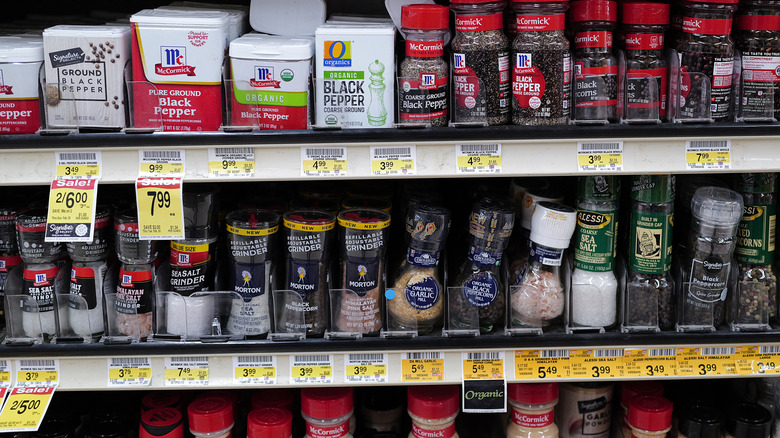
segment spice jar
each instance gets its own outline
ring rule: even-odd
[[[385,288],[385,272],[386,266],[385,257],[390,225],[390,215],[380,210],[364,209],[354,209],[341,211],[338,216],[339,243],[341,260],[338,282],[338,288],[343,290],[340,296],[331,303],[332,308],[338,309],[335,325],[339,331],[361,333],[365,335],[376,335],[382,327],[382,314],[383,302],[381,298]]]
[[[453,0],[450,7],[455,13],[455,25],[456,33],[451,43],[453,53],[454,87],[454,122],[463,122],[486,123],[490,125],[501,125],[509,122],[510,110],[510,80],[509,41],[503,31],[503,10],[506,3],[502,0]]]
[[[458,434],[455,430],[455,422],[459,409],[459,387],[451,385],[446,386],[408,386],[407,393],[408,414],[412,420],[412,430],[407,438],[424,438],[428,437],[449,438],[457,438]]]
[[[353,438],[350,429],[350,418],[353,412],[353,393],[352,388],[320,388],[316,389],[301,389],[301,411],[306,424],[306,433],[305,438],[338,438],[342,437]]]
[[[546,327],[558,321],[564,312],[566,275],[569,271],[562,268],[565,249],[569,247],[570,241],[576,225],[576,210],[567,206],[543,201],[537,204],[532,219],[530,242],[530,255],[528,265],[518,287],[512,290],[511,303],[511,318],[513,327]]]
[[[668,28],[670,13],[668,4],[644,2],[627,2],[622,4],[622,21],[625,34],[626,80],[624,118],[630,123],[657,122],[666,117],[667,105],[668,66],[663,54],[664,44],[664,32]]]
[[[571,92],[571,59],[569,42],[564,34],[565,20],[565,13],[568,7],[568,0],[541,1],[529,0],[513,0],[513,7],[516,14],[516,25],[517,33],[512,42],[513,71],[512,94],[512,123],[520,125],[544,125],[567,124],[569,120]]]
[[[616,413],[612,416],[622,422],[622,427],[623,437],[627,438],[631,436],[631,430],[628,419],[628,412],[630,403],[633,398],[643,395],[649,395],[662,396],[664,393],[664,387],[660,382],[654,381],[633,381],[629,382],[622,382],[620,385],[620,400]]]
[[[737,177],[735,187],[744,199],[744,212],[739,225],[735,253],[739,271],[736,293],[732,295],[730,306],[731,313],[730,322],[732,330],[769,330],[769,321],[775,317],[777,301],[777,279],[773,268],[775,241],[777,175],[773,173],[759,173],[755,174],[743,174]]]
[[[52,263],[57,261],[63,249],[63,245],[58,242],[45,242],[45,236],[47,221],[47,210],[37,208],[30,209],[17,213],[15,218],[18,247],[23,261],[27,264],[40,263]]]
[[[617,9],[615,1],[607,0],[578,0],[570,4],[569,17],[574,33],[574,89],[572,122],[577,123],[613,123],[618,121],[617,83],[618,63],[612,52],[613,34],[617,19]]]
[[[561,438],[608,438],[610,434],[613,388],[615,384],[607,383],[597,383],[563,383],[559,385],[559,402],[557,406],[555,415],[560,425],[559,431]]]
[[[402,262],[394,286],[396,297],[387,301],[389,319],[388,324],[391,330],[415,330],[420,334],[429,333],[440,323],[444,312],[444,269],[440,264],[441,254],[444,248],[450,225],[450,213],[448,209],[424,204],[415,204],[409,208],[406,220],[406,231],[405,235],[408,247],[405,258]]]
[[[618,202],[620,186],[619,178],[610,176],[595,176],[593,177],[579,177],[578,182],[577,217],[574,238],[574,269],[571,279],[571,290],[569,304],[568,327],[609,328],[616,324],[618,283],[615,273],[615,264]]]
[[[360,412],[361,422],[364,433],[372,432],[385,433],[400,433],[404,410],[404,400],[406,389],[402,387],[376,387],[362,394]]]
[[[780,66],[780,2],[773,0],[750,0],[741,2],[736,19],[734,37],[736,47],[741,53],[741,88],[738,102],[739,106],[738,120],[769,120],[773,121],[780,120],[780,76],[777,71]]]
[[[188,414],[188,422],[190,433],[197,438],[230,438],[232,429],[234,425],[233,403],[230,399],[219,395],[210,395],[206,394],[200,396],[190,403],[187,408]]]
[[[563,195],[545,186],[529,188],[523,196],[519,209],[520,219],[520,224],[519,231],[515,230],[512,236],[517,235],[517,243],[510,253],[510,263],[509,268],[510,286],[514,286],[518,285],[523,276],[526,267],[530,249],[530,233],[532,216],[537,204],[542,201],[547,201],[555,203],[563,203]]]
[[[152,330],[154,303],[153,299],[156,268],[152,265],[158,254],[158,240],[139,240],[139,228],[137,212],[135,207],[118,212],[114,217],[115,240],[115,247],[118,259],[121,262],[115,291],[116,295],[113,308],[109,307],[107,312],[114,312],[113,318],[115,321],[118,334],[144,340],[152,334]]]
[[[230,212],[225,218],[229,248],[229,284],[231,289],[241,296],[241,300],[232,300],[232,306],[227,326],[231,333],[252,336],[266,335],[270,329],[271,321],[270,303],[271,279],[275,269],[276,247],[276,238],[279,227],[279,215],[270,211],[248,209]]]
[[[181,412],[177,409],[166,407],[149,409],[141,414],[141,420],[137,438],[183,438],[184,434],[183,416]]]
[[[731,408],[727,419],[724,437],[729,438],[768,438],[770,435],[772,417],[769,411],[762,406],[754,403],[741,403]]]
[[[508,399],[511,406],[511,419],[506,432],[506,438],[558,438],[558,427],[554,421],[554,408],[558,401],[558,383],[517,384],[509,384],[507,390]]]
[[[677,438],[719,438],[722,436],[721,432],[722,414],[716,409],[709,406],[698,404],[689,404],[680,409],[680,413],[677,428]]]
[[[664,397],[653,395],[641,395],[632,399],[629,403],[628,416],[628,421],[631,431],[631,436],[638,438],[665,438],[672,425],[672,416],[673,406],[671,402]]]
[[[714,122],[729,121],[732,115],[732,82],[734,51],[734,43],[730,35],[732,26],[732,15],[739,0],[683,0],[683,15],[682,33],[677,45],[680,67],[679,96],[671,96],[679,101],[679,119],[706,120],[708,115]]]
[[[401,123],[429,124],[435,127],[447,126],[449,119],[448,109],[449,103],[449,66],[444,57],[444,42],[449,30],[449,10],[446,6],[423,4],[401,6],[401,31],[406,37],[406,57],[401,63],[399,69],[399,116]]]
[[[676,316],[676,303],[674,281],[670,273],[672,256],[675,185],[675,175],[642,175],[632,177],[630,222],[629,223],[629,249],[628,254],[629,268],[621,318],[621,328],[623,332],[652,332],[673,329]]]
[[[321,211],[294,210],[284,214],[283,221],[284,238],[286,243],[285,262],[284,289],[296,292],[302,300],[284,308],[281,327],[291,331],[305,329],[307,337],[322,336],[328,324],[326,304],[329,291],[330,272],[330,254],[335,226],[335,215]],[[304,327],[298,327],[300,319],[295,317],[294,312],[303,313]],[[278,329],[280,324],[276,323]]]
[[[503,321],[506,303],[506,279],[503,270],[503,253],[508,244],[514,224],[514,211],[506,199],[485,196],[473,205],[469,218],[468,240],[469,246],[468,257],[459,270],[453,285],[463,288],[463,293],[456,293],[449,305],[449,323],[456,328],[472,329],[478,327],[483,334],[492,331],[495,325]],[[478,321],[473,321],[469,309],[477,308]]]
[[[705,186],[697,189],[691,202],[691,224],[687,248],[681,259],[681,279],[678,295],[679,305],[677,327],[677,331],[714,331],[723,322],[724,312],[724,305],[731,287],[729,280],[736,241],[737,228],[743,214],[743,199],[739,194],[729,189],[711,186]]]
[[[250,410],[247,419],[247,438],[291,438],[292,434],[292,423],[293,417],[290,411],[283,409],[271,407]]]

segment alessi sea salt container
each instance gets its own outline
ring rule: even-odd
[[[310,87],[314,46],[312,38],[301,38],[254,34],[248,34],[231,42],[229,47],[230,65],[230,78],[228,87],[230,91],[230,122],[232,126],[252,127],[277,130],[306,129],[309,123],[310,113]]]
[[[41,38],[31,37],[0,37],[0,134],[29,134],[37,132],[41,126],[39,90],[41,67],[43,60],[43,44]]]

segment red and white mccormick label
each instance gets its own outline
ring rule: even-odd
[[[667,90],[668,72],[666,68],[655,68],[657,69],[627,70],[626,75],[627,79],[626,88],[626,97],[628,109],[659,108],[659,116],[663,117],[666,113]],[[649,84],[655,84],[652,88],[648,89],[651,85]],[[686,96],[689,91],[689,86],[686,92]]]
[[[591,48],[602,47],[611,48],[613,43],[612,32],[608,31],[594,31],[590,32],[582,32],[575,34],[575,48]]]
[[[349,432],[349,420],[336,426],[324,427],[307,423],[307,435],[312,438],[338,438],[347,435]]]
[[[732,84],[733,66],[733,59],[729,58],[714,62],[713,71],[712,88],[722,88],[720,89],[730,88]]]
[[[519,31],[550,31],[563,30],[565,25],[565,14],[545,15],[522,15],[518,14],[516,18],[516,29]]]
[[[780,31],[780,15],[740,15],[736,17],[736,26],[738,30],[757,31]]]
[[[465,16],[457,16],[455,22],[456,30],[460,32],[466,32],[485,31],[501,29],[503,28],[503,13],[496,13],[498,14]]]
[[[447,427],[443,429],[434,430],[424,429],[413,423],[412,426],[412,433],[415,438],[448,438],[452,437],[455,433],[455,428],[454,423]]]
[[[170,261],[171,265],[178,267],[183,267],[190,268],[208,262],[210,259],[209,244],[199,245],[182,245],[174,242],[171,244]]]
[[[444,41],[418,41],[406,40],[406,55],[412,57],[442,57],[444,54]]]
[[[20,256],[9,256],[7,257],[0,257],[0,273],[5,273],[9,272],[12,268],[21,264],[22,260]]]
[[[545,90],[546,81],[543,74],[538,67],[534,66],[532,53],[517,53],[515,61],[514,76],[512,84],[513,94],[522,108],[531,108],[536,109],[540,107],[542,102],[541,98]]]
[[[512,421],[519,426],[529,428],[540,428],[550,426],[554,421],[554,413],[552,410],[542,414],[527,414],[514,409],[512,411]]]
[[[728,35],[731,33],[732,23],[732,19],[708,19],[687,17],[683,17],[682,28],[683,32],[696,34],[717,35]]]
[[[31,286],[35,287],[50,286],[55,278],[58,272],[58,267],[54,267],[46,270],[37,271],[35,270],[29,270],[25,269],[23,272],[23,279],[31,283]]]
[[[456,103],[457,107],[464,107],[472,109],[477,105],[477,100],[480,90],[480,80],[472,68],[467,66],[466,54],[454,53],[454,66],[455,75],[453,79],[455,89]]]
[[[664,46],[664,34],[626,34],[625,46],[627,50],[662,50]]]

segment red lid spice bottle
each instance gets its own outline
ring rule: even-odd
[[[229,398],[219,395],[206,395],[196,398],[188,407],[188,416],[190,432],[197,438],[201,437],[206,438],[230,438],[234,422],[233,403]]]
[[[459,388],[455,386],[409,386],[407,392],[408,412],[412,420],[412,430],[407,438],[445,438],[458,437],[454,423],[459,411]]]
[[[559,434],[557,426],[554,421],[554,409],[558,401],[558,383],[532,383],[530,384],[509,384],[507,392],[511,409],[511,421],[507,429],[507,438],[557,438]]]
[[[254,409],[249,413],[247,421],[247,438],[290,438],[292,434],[292,422],[293,416],[288,410],[269,407],[267,408]]]
[[[671,402],[664,397],[651,395],[636,396],[629,402],[628,419],[632,438],[663,438],[671,428],[673,406]]]
[[[306,433],[305,438],[352,438],[350,431],[350,422],[353,412],[353,393],[352,388],[319,388],[317,389],[302,389],[301,394],[301,411],[306,423]]]

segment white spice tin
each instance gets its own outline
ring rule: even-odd
[[[43,43],[41,37],[0,37],[0,134],[29,134],[37,132],[41,125],[39,89],[43,59]]]

